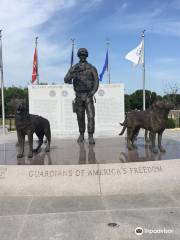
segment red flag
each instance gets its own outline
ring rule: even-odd
[[[38,68],[37,63],[38,65],[37,60],[37,52],[35,47],[34,58],[33,63],[32,78],[32,83],[34,83],[35,82],[37,78]]]

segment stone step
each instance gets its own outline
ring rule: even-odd
[[[174,160],[157,161],[126,163],[105,164],[59,165],[36,165],[38,166],[31,165],[27,166],[4,165],[0,165],[0,196],[84,196],[101,195],[124,194],[150,193],[174,191],[178,190],[180,183],[180,168],[179,159],[172,159]]]

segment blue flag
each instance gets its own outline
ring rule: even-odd
[[[108,49],[107,49],[105,61],[101,74],[99,76],[100,81],[102,81],[103,76],[106,70],[108,71]]]
[[[72,48],[71,60],[70,64],[71,68],[74,62],[74,49]]]

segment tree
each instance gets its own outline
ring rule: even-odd
[[[125,96],[125,112],[129,112],[131,109],[130,99],[130,95],[126,94],[125,94],[124,98]]]
[[[176,82],[170,82],[166,85],[168,86],[164,89],[164,94],[165,94],[163,98],[168,100],[174,103],[175,107],[178,108],[179,108],[180,104],[180,94],[178,94],[178,93],[180,89],[180,84],[179,84]]]
[[[126,112],[137,109],[140,110],[144,109],[143,108],[143,90],[138,90],[136,91],[130,95],[125,94],[125,112]],[[146,109],[150,107],[154,101],[158,99],[162,99],[162,97],[161,96],[156,94],[156,92],[152,92],[148,90],[146,90]]]
[[[5,108],[5,112],[6,116],[9,115],[15,114],[14,113],[14,109],[12,109],[12,107],[8,104],[13,97],[16,97],[26,99],[27,103],[28,106],[28,89],[26,88],[19,88],[12,86],[13,87],[5,88],[4,89],[4,96]],[[1,96],[0,97],[0,115],[2,115],[2,111]]]

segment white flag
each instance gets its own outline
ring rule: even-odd
[[[125,57],[125,59],[126,59],[132,62],[136,65],[141,64],[143,64],[144,59],[143,55],[144,55],[143,51],[144,47],[143,45],[143,41],[141,41],[141,42],[136,48],[132,50],[128,53],[127,54]]]

